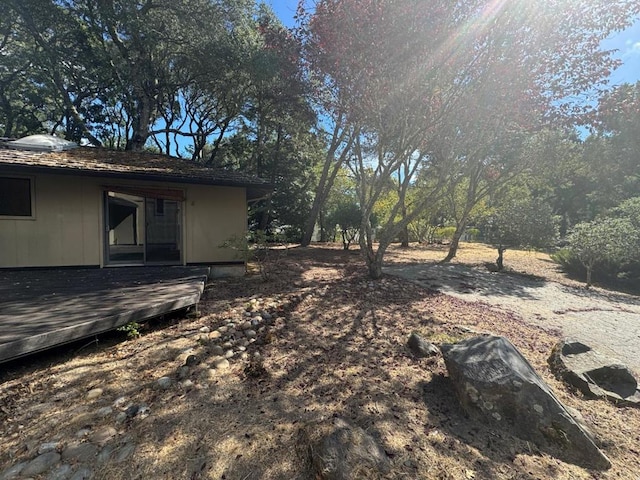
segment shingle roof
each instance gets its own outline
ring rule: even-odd
[[[247,187],[250,198],[256,198],[273,189],[271,185],[262,179],[233,171],[207,167],[191,161],[169,156],[144,152],[118,151],[92,147],[83,147],[57,152],[42,152],[7,148],[0,145],[0,169],[8,169],[14,171],[28,171],[42,173],[57,173],[90,176],[125,178],[152,181],[161,181],[182,183]]]

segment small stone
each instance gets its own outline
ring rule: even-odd
[[[252,321],[247,321],[243,323],[240,328],[243,330],[247,330],[251,328],[253,324],[252,325]]]
[[[60,444],[60,442],[48,442],[41,444],[38,448],[38,453],[39,455],[57,450],[57,449]]]
[[[183,379],[187,378],[190,372],[189,367],[182,365],[184,366],[179,367],[177,371],[177,376],[179,380],[183,380]]]
[[[195,355],[192,354],[186,357],[185,364],[187,366],[191,366],[196,365],[199,361],[198,357]]]
[[[94,388],[88,392],[86,396],[87,400],[93,400],[99,398],[103,393],[103,389],[101,388]]]
[[[38,475],[47,471],[48,470],[60,461],[60,454],[57,452],[48,452],[38,456],[29,462],[20,473],[20,476],[25,477],[30,477],[34,475]]]
[[[114,408],[118,408],[125,404],[127,402],[127,398],[124,396],[120,396],[122,397],[119,397],[114,401],[112,405]]]
[[[204,326],[199,329],[200,334],[201,333],[210,333],[210,328],[208,326]]]
[[[92,433],[89,437],[89,441],[98,445],[103,446],[111,439],[117,435],[116,429],[110,426],[106,426],[99,429]]]
[[[246,347],[244,346],[238,346],[237,349],[238,351],[242,352],[246,351]]]
[[[170,377],[168,377],[164,376],[159,378],[156,383],[158,387],[164,390],[166,390],[170,388],[173,382],[172,381]]]
[[[255,338],[257,334],[255,330],[250,329],[245,331],[245,336],[250,339],[253,338]]]
[[[194,382],[189,379],[188,379],[181,383],[183,389],[189,390],[193,388],[194,386]]]
[[[214,368],[219,370],[223,369],[227,369],[231,366],[230,365],[229,361],[225,358],[219,358],[214,360],[212,364]]]
[[[221,345],[221,347],[224,349],[229,349],[233,347],[233,343],[231,342],[226,342]]]
[[[96,457],[98,452],[98,447],[90,443],[75,441],[77,442],[70,443],[62,452],[62,460],[69,462],[74,462],[92,464]]]
[[[116,417],[116,423],[121,424],[125,422],[128,417],[126,413],[124,412],[120,412]]]
[[[139,407],[139,408],[137,416],[139,419],[143,419],[149,416],[150,414],[150,408],[144,404]]]
[[[117,453],[114,459],[115,464],[116,463],[121,463],[125,461],[131,456],[135,449],[135,445],[131,443],[129,444],[125,444]]]
[[[244,353],[241,353],[240,357],[242,360],[246,360],[250,358],[249,354],[246,352],[242,352]]]
[[[47,478],[47,480],[67,480],[70,476],[73,470],[70,464],[62,464],[53,471]]]
[[[245,338],[238,342],[239,347],[245,347],[245,348],[250,344],[249,340],[248,340]]]
[[[139,406],[134,404],[135,405],[131,405],[125,409],[124,414],[125,412],[126,417],[131,418],[133,418],[138,412],[140,408]]]
[[[229,359],[227,358],[232,358],[234,355],[234,351],[230,349],[224,353],[224,358]]]
[[[89,428],[85,428],[78,430],[75,435],[77,439],[78,438],[83,438],[87,436],[91,431],[91,429]]]
[[[21,462],[6,469],[0,473],[0,479],[5,480],[13,480],[18,477],[27,464],[27,462]]]
[[[99,453],[97,457],[96,462],[99,464],[103,464],[109,460],[115,449],[116,448],[112,445],[106,445]]]
[[[221,337],[222,335],[222,334],[219,330],[215,330],[209,334],[209,338],[212,339],[217,339]]]
[[[228,328],[227,326],[220,326],[217,330],[218,332],[223,333],[227,332]]]
[[[102,418],[110,416],[113,412],[113,409],[110,407],[108,406],[100,408],[97,412],[96,412],[98,416],[102,417]]]
[[[224,352],[224,350],[222,346],[217,345],[211,348],[211,354],[215,356],[222,356]]]
[[[92,470],[85,466],[81,466],[73,475],[69,480],[86,480],[90,479],[92,475]]]
[[[263,312],[261,315],[264,320],[271,320],[273,317],[270,313],[266,312]]]

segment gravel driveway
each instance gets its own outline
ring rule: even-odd
[[[522,275],[506,273],[492,273],[481,267],[473,267],[457,264],[420,264],[416,265],[393,265],[384,268],[386,273],[403,277],[425,286],[459,298],[471,301],[481,301],[498,308],[511,310],[530,323],[548,329],[558,329],[563,336],[579,339],[598,350],[617,358],[635,371],[640,373],[640,299],[634,296],[593,288],[575,287]]]

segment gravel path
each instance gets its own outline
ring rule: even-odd
[[[385,268],[386,273],[403,277],[425,286],[453,296],[471,301],[482,301],[501,309],[509,309],[524,318],[529,323],[549,329],[558,329],[564,336],[578,339],[605,353],[617,358],[635,371],[640,373],[640,298],[633,296],[594,288],[590,289],[570,286],[522,275],[505,273],[492,273],[480,267],[471,267],[458,264],[420,264],[416,265],[393,265]]]

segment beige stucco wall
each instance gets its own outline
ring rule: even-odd
[[[62,266],[71,265],[100,265],[100,208],[101,199],[99,187],[95,182],[83,182],[73,177],[63,176],[43,175],[34,177],[35,207],[35,218],[9,219],[0,216],[0,267]]]
[[[239,260],[233,250],[218,248],[233,235],[240,236],[245,235],[247,223],[246,192],[244,188],[220,187],[214,188],[196,185],[191,185],[186,192],[186,237],[185,241],[188,263],[227,262]]]
[[[232,262],[238,260],[233,251],[217,247],[232,235],[243,235],[247,225],[246,193],[244,188],[208,186],[150,182],[146,183],[131,181],[60,175],[34,175],[35,203],[35,219],[0,218],[0,268],[14,267],[59,266],[88,266],[103,265],[104,231],[103,196],[103,185],[143,186],[147,188],[162,188],[181,189],[185,193],[182,246],[184,263],[203,263]]]

